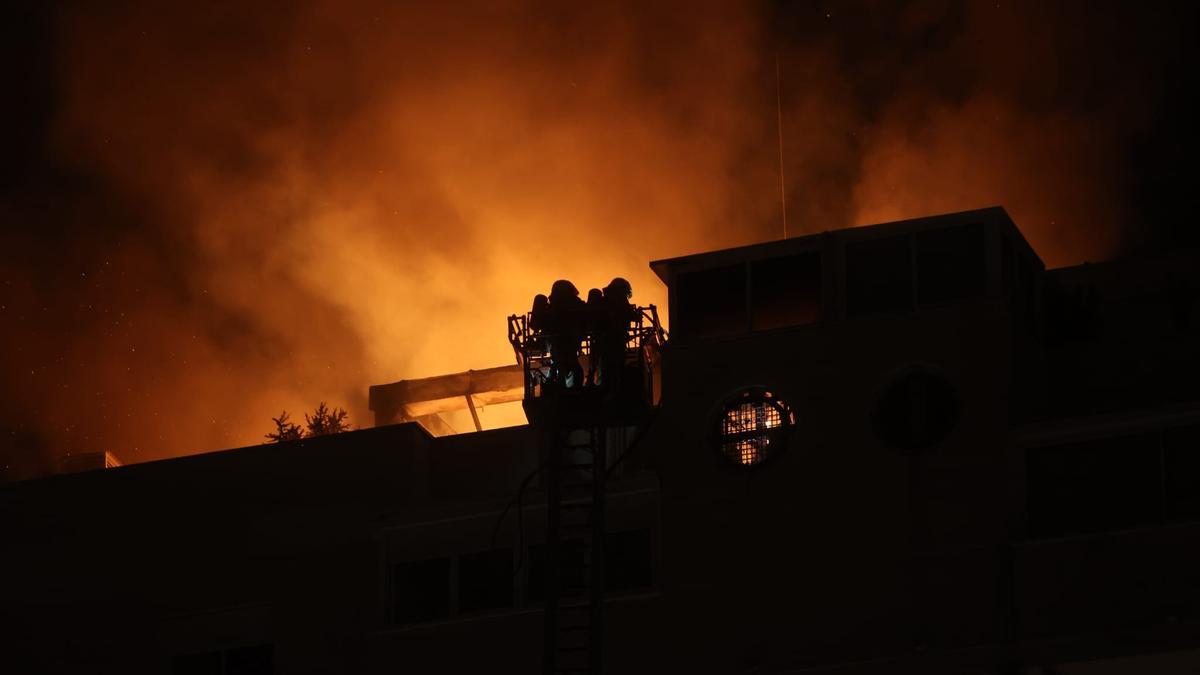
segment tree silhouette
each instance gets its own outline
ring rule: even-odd
[[[341,408],[329,409],[325,402],[321,402],[312,415],[305,414],[307,433],[308,437],[314,437],[339,433],[349,430],[349,425],[347,421],[348,415],[347,411]]]
[[[289,420],[289,415],[286,410],[281,412],[280,416],[276,418],[271,418],[276,428],[274,432],[266,434],[266,438],[276,443],[298,440],[304,437],[304,432],[302,428]]]
[[[265,435],[272,442],[278,443],[298,440],[339,433],[351,430],[348,421],[348,412],[342,408],[329,408],[325,402],[321,402],[311,415],[305,413],[305,423],[303,427],[290,421],[289,415],[286,410],[278,417],[272,419],[276,429],[272,432]]]

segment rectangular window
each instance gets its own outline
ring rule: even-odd
[[[1126,528],[1158,522],[1162,519],[1162,466],[1157,433],[1095,440],[1068,445],[1031,449],[1027,451],[1028,507],[1031,533],[1035,536],[1056,536]]]
[[[1149,652],[1120,656],[1111,656],[1071,662],[1058,662],[1040,666],[1030,665],[1021,670],[1021,675],[1100,675],[1130,674],[1145,675],[1180,675],[1200,673],[1200,649],[1186,649],[1182,650]]]
[[[560,559],[559,596],[578,595],[584,587],[585,575],[585,566],[591,561],[587,560],[587,550],[581,540],[561,542],[559,553]],[[530,602],[541,602],[545,600],[545,592],[548,545],[538,544],[529,548],[529,570],[527,596]]]
[[[847,313],[852,316],[899,310],[911,309],[913,305],[910,239],[908,235],[896,236],[847,244],[845,249],[846,261],[846,277]]]
[[[819,252],[813,252],[751,262],[751,307],[752,329],[761,330],[813,323],[821,318],[821,262]]]
[[[392,617],[395,623],[409,623],[433,620],[447,617],[449,613],[449,559],[445,558],[432,559],[399,563],[392,566],[391,582],[393,605]]]
[[[1164,431],[1165,489],[1167,517],[1174,520],[1193,520],[1200,519],[1200,426],[1189,426]]]
[[[173,661],[173,675],[222,675],[222,654],[219,650],[210,652],[196,653],[176,656]]]
[[[1028,257],[1023,257],[1022,262],[1019,268],[1021,275],[1023,293],[1025,297],[1025,320],[1029,326],[1038,329],[1037,294],[1037,269]]]
[[[226,651],[226,662],[225,675],[270,675],[273,671],[273,646],[268,644],[234,648]]]
[[[653,582],[652,541],[650,529],[636,530],[610,533],[606,536],[605,561],[605,586],[607,592],[618,592],[649,588]]]
[[[173,675],[271,675],[273,671],[273,646],[269,644],[261,644],[178,656],[173,659]]]
[[[731,335],[745,332],[747,328],[746,295],[746,270],[743,264],[681,274],[676,280],[675,287],[677,316],[671,317],[682,335],[687,338],[699,338]]]
[[[916,233],[917,287],[917,297],[920,304],[933,304],[981,296],[985,289],[985,232],[981,223],[924,231]]]
[[[500,549],[460,556],[458,570],[458,599],[460,612],[477,611],[512,607],[513,603],[513,554],[511,549]]]
[[[1002,237],[1001,250],[1001,280],[1009,307],[1011,312],[1015,312],[1020,295],[1016,283],[1016,260],[1015,243],[1010,235],[1006,235]]]

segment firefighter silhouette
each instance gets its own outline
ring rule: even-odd
[[[632,297],[632,288],[628,280],[618,277],[613,279],[603,292],[603,313],[593,337],[594,351],[599,359],[600,383],[606,388],[606,395],[610,398],[616,397],[620,391],[623,372],[625,368],[626,342],[630,322],[637,318],[637,308],[629,302]]]
[[[599,367],[599,359],[596,349],[596,336],[603,332],[605,321],[605,308],[603,292],[599,289],[593,288],[588,291],[586,306],[586,334],[591,337],[590,348],[587,371],[584,381],[584,386],[594,386],[597,382],[597,375]]]
[[[550,381],[557,383],[565,387],[580,387],[583,383],[583,372],[579,360],[579,354],[585,330],[585,303],[580,299],[578,289],[569,280],[557,280],[552,286],[549,300],[546,325],[544,329],[551,357]]]
[[[531,334],[531,341],[538,353],[548,351],[544,334],[550,309],[548,296],[539,293],[534,299],[529,321],[529,327]]]

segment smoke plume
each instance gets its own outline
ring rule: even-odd
[[[297,414],[323,400],[350,408],[352,422],[368,425],[367,385],[511,362],[503,320],[562,277],[585,289],[625,275],[640,302],[665,304],[665,291],[647,268],[647,260],[781,237],[774,59],[779,59],[790,232],[795,234],[1002,203],[1051,265],[1111,256],[1129,239],[1135,218],[1125,154],[1145,130],[1161,83],[1102,49],[1129,17],[1086,18],[1034,4],[997,8],[985,3],[711,4],[647,7],[645,3],[415,3],[310,1],[270,7],[253,3],[70,5],[47,14],[45,55],[51,110],[25,173],[4,192],[4,300],[5,462],[106,448],[131,462],[258,442],[282,408]],[[1144,33],[1173,23],[1171,16],[1135,19]]]

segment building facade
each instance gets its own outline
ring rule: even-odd
[[[607,433],[602,663],[609,673],[1186,673],[1200,665],[1200,258],[1195,252],[1047,270],[1002,209],[993,208],[820,234],[654,262],[650,265],[669,288],[671,333],[657,366],[657,408],[640,424]],[[4,523],[4,656],[9,672],[254,673],[539,672],[543,667],[545,580],[564,571],[547,563],[543,432],[530,426],[435,437],[428,423],[408,422],[321,438],[57,476],[0,486]]]

